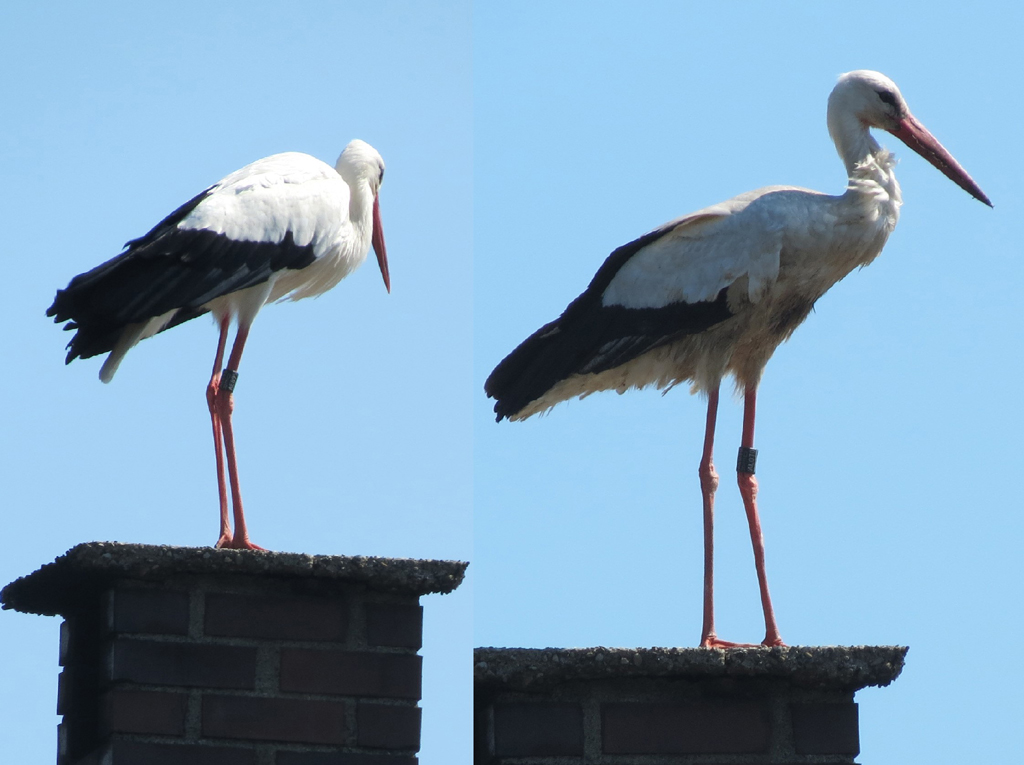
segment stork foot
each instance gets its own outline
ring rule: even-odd
[[[262,551],[266,551],[266,549],[251,542],[247,535],[237,539],[232,536],[222,535],[215,545],[215,548],[224,549],[240,549]]]
[[[723,649],[740,648],[753,648],[783,646],[787,645],[777,636],[771,639],[767,637],[761,644],[740,643],[722,640],[712,635],[701,640],[700,648],[719,648]]]
[[[722,640],[713,635],[705,638],[701,642],[700,647],[712,649],[718,648],[722,649],[739,648],[749,648],[760,647],[756,644],[740,643]]]

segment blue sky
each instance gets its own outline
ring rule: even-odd
[[[138,4],[11,6],[0,14],[0,150],[6,284],[0,350],[9,367],[0,384],[5,410],[0,449],[6,510],[0,540],[0,584],[89,539],[208,546],[217,534],[216,495],[204,392],[215,343],[215,329],[203,318],[138,346],[108,387],[97,381],[98,359],[63,366],[65,335],[42,315],[58,286],[109,257],[203,187],[259,156],[301,150],[333,163],[346,141],[358,136],[378,147],[389,167],[381,199],[394,287],[388,296],[372,261],[323,298],[267,308],[255,323],[241,371],[236,412],[243,488],[254,541],[277,550],[470,559],[470,579],[456,594],[426,598],[423,765],[470,762],[471,646],[690,646],[700,633],[700,504],[697,477],[705,404],[684,391],[602,394],[523,423],[494,425],[482,380],[504,355],[580,293],[611,249],[674,217],[758,186],[783,182],[839,194],[845,178],[825,128],[825,101],[838,73],[873,68],[896,80],[915,113],[962,163],[996,205],[983,207],[892,137],[906,206],[882,257],[835,287],[769,365],[760,393],[757,441],[769,578],[783,638],[794,644],[910,644],[907,671],[892,688],[861,693],[862,761],[880,764],[1016,760],[1022,666],[1010,651],[990,661],[991,646],[1013,641],[1021,630],[1017,448],[1020,428],[1019,215],[1023,11],[1015,4],[772,3],[201,3],[182,2],[170,12]],[[0,718],[12,762],[50,762],[55,750],[57,619],[0,613],[0,654],[20,657],[0,675]],[[763,632],[745,521],[730,470],[739,438],[740,405],[724,395],[718,426],[717,625],[723,638],[757,641]]]
[[[86,540],[202,545],[216,541],[218,510],[205,387],[217,342],[213,323],[202,318],[145,342],[130,353],[110,386],[97,381],[100,358],[63,365],[64,334],[43,315],[56,290],[76,274],[109,258],[198,191],[250,161],[281,151],[303,151],[333,163],[349,139],[360,137],[380,150],[388,169],[380,200],[391,265],[392,294],[387,295],[374,259],[323,298],[267,307],[254,325],[241,368],[234,411],[243,492],[253,541],[275,550],[470,560],[472,476],[472,263],[471,259],[472,117],[471,9],[469,3],[293,4],[183,2],[169,6],[129,3],[6,6],[0,14],[0,156],[6,181],[1,189],[7,286],[0,345],[8,369],[0,384],[5,413],[0,452],[5,500],[0,577],[4,584]],[[426,597],[422,763],[439,765],[470,760],[472,590],[469,581],[452,595]],[[6,761],[52,763],[56,746],[57,619],[0,613],[0,654],[15,658],[0,675],[0,705]]]
[[[1021,662],[1006,652],[990,662],[990,647],[1015,640],[1021,631],[1019,548],[1024,525],[1018,510],[1021,346],[1020,145],[1023,11],[1011,4],[771,3],[477,4],[474,9],[474,372],[477,389],[500,358],[579,295],[610,250],[675,217],[756,187],[782,182],[840,194],[846,178],[825,127],[826,98],[840,72],[874,68],[895,79],[915,114],[963,164],[994,202],[995,210],[978,203],[888,133],[879,139],[897,153],[905,203],[900,223],[879,259],[834,287],[769,364],[760,390],[756,441],[769,581],[782,636],[790,644],[910,644],[907,668],[894,687],[860,693],[862,761],[874,763],[1005,762],[1019,759]],[[560,646],[690,646],[698,642],[701,624],[701,505],[697,478],[706,405],[681,386],[663,397],[658,391],[608,393],[561,405],[544,417],[495,425],[488,400],[474,398],[475,645]],[[733,472],[742,405],[724,390],[718,422],[717,618],[720,637],[757,643],[764,634],[749,539]]]

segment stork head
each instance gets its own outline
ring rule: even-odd
[[[912,114],[897,86],[892,80],[878,72],[867,70],[857,70],[841,75],[829,98],[828,105],[828,122],[829,130],[844,161],[849,165],[857,159],[859,141],[868,141],[867,128],[879,128],[891,133],[932,164],[955,183],[977,199],[991,207],[991,202],[967,173],[944,147]]]
[[[379,191],[383,181],[385,167],[383,159],[375,149],[364,141],[355,139],[348,144],[337,161],[336,170],[349,186],[354,195],[364,183],[373,197],[372,210],[372,224],[371,243],[377,258],[387,291],[390,292],[390,280],[386,249],[379,208]]]
[[[857,70],[841,75],[829,98],[829,114],[840,112],[853,116],[865,126],[883,129],[892,132],[899,126],[900,121],[910,114],[908,106],[899,89],[893,81],[881,73],[868,70]]]

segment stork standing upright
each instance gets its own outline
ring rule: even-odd
[[[233,396],[241,355],[253,321],[264,304],[281,299],[295,300],[323,294],[363,263],[372,243],[388,293],[390,280],[378,200],[385,165],[378,151],[363,141],[352,140],[343,151],[334,167],[303,153],[283,153],[261,159],[225,177],[175,210],[143,237],[127,242],[125,252],[72,280],[66,289],[59,290],[47,314],[67,330],[78,330],[69,343],[66,362],[110,352],[100,371],[100,380],[109,383],[127,352],[141,340],[210,311],[219,329],[219,340],[206,395],[213,428],[220,506],[220,533],[216,547],[262,549],[250,541],[243,511],[232,428]],[[226,367],[221,370],[231,321],[238,326]],[[234,532],[229,522],[225,459],[231,488]]]
[[[704,522],[704,593],[701,647],[731,647],[737,644],[718,639],[715,631],[713,603],[713,509],[718,480],[712,457],[720,383],[730,373],[745,396],[742,435],[737,468],[739,486],[750,530],[766,628],[763,646],[782,645],[769,594],[764,561],[764,547],[756,500],[754,429],[757,386],[769,357],[809,314],[816,300],[856,267],[867,265],[878,255],[897,222],[902,197],[893,170],[896,160],[872,138],[870,127],[891,132],[975,198],[990,206],[990,201],[958,163],[911,113],[895,83],[880,73],[863,70],[843,74],[828,99],[827,126],[848,174],[847,191],[838,197],[790,186],[773,186],[756,190],[674,220],[613,251],[586,289],[556,320],[536,331],[497,366],[484,385],[499,419],[521,420],[547,410],[559,402],[605,390],[625,391],[650,386],[666,389],[686,380],[708,399],[703,455],[699,467]]]

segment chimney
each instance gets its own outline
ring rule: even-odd
[[[646,649],[544,649],[480,648],[475,650],[475,765],[560,765],[567,762],[594,765],[839,765],[853,762],[859,751],[858,710],[853,694],[867,685],[886,686],[901,673],[906,647],[793,647],[773,648],[703,649],[656,648]]]
[[[421,656],[422,594],[451,592],[463,581],[466,562],[328,556],[88,542],[2,590],[3,608],[62,617],[58,701],[58,765],[416,765],[420,738]]]

